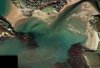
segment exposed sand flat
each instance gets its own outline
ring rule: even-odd
[[[93,28],[90,26],[89,22],[88,22],[89,18],[91,15],[95,15],[99,13],[94,8],[90,3],[87,3],[87,2],[83,3],[82,7],[78,10],[78,13],[76,14],[76,16],[79,16],[81,19],[85,21],[84,24],[86,24],[88,26],[86,27],[87,29],[86,29],[86,33],[85,34],[87,36],[87,40],[85,44],[85,47],[90,49],[90,50],[96,50],[98,48],[98,45],[100,40],[99,39],[98,33],[95,30],[93,30]],[[78,0],[69,0],[69,5],[73,4],[74,3],[77,2]],[[67,7],[68,5],[65,6],[61,11],[63,11],[65,7]],[[74,2],[72,3],[72,2]],[[71,3],[71,4],[70,4]]]
[[[13,27],[17,21],[23,18],[27,18],[24,16],[23,17],[21,10],[15,6],[15,5],[11,3],[11,6],[9,7],[11,7],[9,12],[8,15],[5,16],[5,17],[12,25]]]
[[[92,50],[96,50],[98,46],[99,40],[99,39],[98,35],[96,31],[92,30],[89,23],[86,22],[85,25],[87,23],[87,27],[86,34],[88,38],[87,39],[85,46],[86,47]],[[13,27],[17,21],[17,24],[19,20],[23,18],[27,18],[26,17],[22,15],[22,13],[19,8],[15,7],[15,5],[13,4],[11,4],[11,10],[7,16],[6,15],[6,19],[12,24]],[[91,9],[92,6],[88,4],[84,4],[84,6],[82,6],[82,8],[80,12],[80,13],[77,14],[81,15],[79,16],[83,18],[81,19],[87,19],[90,15],[91,14],[97,14],[97,13],[92,7]],[[36,13],[38,14],[32,15],[35,16],[42,19],[43,20],[45,20],[50,17],[44,13],[40,12],[40,14]],[[22,19],[20,22],[20,24],[22,20],[23,21]],[[62,11],[64,8],[61,10]],[[76,0],[72,0],[74,1]],[[50,20],[52,20],[51,18]],[[47,21],[49,21],[48,19]],[[70,4],[69,3],[69,5],[70,5]],[[39,17],[39,15],[40,15],[40,16]],[[51,17],[52,17],[52,16],[51,15]],[[43,19],[43,17],[44,17],[44,18]],[[53,19],[54,19],[54,18],[53,17]]]
[[[87,28],[86,35],[88,36],[87,41],[85,45],[87,45],[85,47],[89,48],[91,50],[96,50],[98,48],[99,40],[100,42],[98,35],[98,33],[91,28],[90,25],[91,24],[87,24]]]
[[[87,40],[85,44],[85,47],[90,49],[91,50],[96,50],[98,48],[99,40],[100,42],[98,34],[94,29],[93,31],[93,26],[92,28],[89,22],[86,22],[87,26],[86,33],[85,33],[87,36]],[[98,14],[98,13],[91,4],[88,3],[84,3],[81,9],[81,11],[83,12],[79,13],[80,17],[84,18],[83,19],[88,21],[91,15],[93,15]]]

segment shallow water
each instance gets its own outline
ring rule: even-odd
[[[9,10],[9,0],[0,0],[0,15],[1,15],[5,16]]]
[[[36,40],[39,46],[37,49],[33,50],[31,50],[27,48],[23,49],[23,52],[19,54],[21,55],[19,55],[20,59],[19,57],[20,63],[19,61],[20,65],[22,64],[26,66],[26,64],[29,65],[30,68],[33,68],[31,67],[36,68],[34,67],[39,68],[53,68],[49,66],[49,65],[53,66],[51,65],[57,62],[61,62],[62,63],[66,61],[68,57],[68,54],[67,53],[70,48],[73,45],[71,44],[79,43],[83,43],[85,41],[85,37],[81,34],[76,34],[68,30],[66,26],[65,28],[65,26],[56,31],[57,30],[49,30],[43,22],[38,20],[35,18],[30,18],[27,22],[22,25],[21,24],[21,28],[19,25],[18,31],[25,32],[25,33],[30,32],[33,34],[30,36],[35,35]],[[46,65],[47,65],[47,67],[43,67]],[[26,56],[24,59],[23,56]],[[79,22],[80,23],[79,21],[77,24],[77,26]],[[30,60],[32,59],[35,61]],[[36,62],[39,61],[41,62]],[[38,65],[39,63],[39,67]]]
[[[21,30],[21,32],[30,33],[31,31],[31,38],[34,34],[35,35],[35,39],[39,46],[38,48],[34,50],[35,49],[31,49],[27,48],[27,46],[22,43],[17,39],[13,39],[7,40],[2,43],[3,46],[1,46],[2,48],[0,50],[0,54],[15,54],[19,55],[19,65],[20,67],[18,68],[53,68],[51,67],[54,63],[58,62],[61,62],[62,63],[66,61],[68,57],[68,54],[67,53],[70,48],[73,45],[71,44],[80,43],[84,43],[86,39],[87,38],[83,35],[78,33],[75,33],[69,30],[68,29],[65,23],[62,22],[65,22],[68,24],[69,23],[65,21],[61,22],[60,20],[61,24],[56,24],[58,27],[56,31],[56,29],[52,30],[49,30],[49,27],[48,29],[44,23],[43,25],[43,22],[38,20],[35,18],[30,18],[26,23],[18,27],[21,27],[17,29],[19,29],[19,33]],[[81,21],[77,20],[79,21],[73,19],[73,20],[69,21],[70,24],[75,26],[79,29],[80,33],[83,33],[85,29],[83,30],[81,25],[82,25]],[[7,14],[6,13],[7,7],[5,6],[4,10],[1,10],[0,13],[3,15]],[[0,0],[4,2],[3,3],[6,3],[6,0]],[[65,24],[61,26],[62,23]],[[61,20],[63,18],[62,16]],[[77,27],[80,26],[79,28]],[[14,43],[9,43],[12,42]],[[39,61],[41,62],[36,62]],[[0,4],[2,5],[4,4]],[[1,7],[2,9],[2,6]]]

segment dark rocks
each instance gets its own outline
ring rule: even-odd
[[[100,32],[100,15],[93,15],[93,19],[92,19],[89,21],[91,26],[93,29],[94,30],[98,32]]]
[[[14,30],[12,26],[10,24],[4,17],[0,16],[0,42],[1,42],[6,39],[14,38],[16,36],[14,32]]]
[[[30,34],[26,34],[21,32],[16,32],[9,22],[4,18],[5,17],[0,16],[0,42],[4,42],[2,41],[9,39],[17,38],[24,43],[28,45],[26,46],[29,47],[33,49],[34,48],[38,47],[37,43],[36,43],[34,35],[32,38],[28,35]]]
[[[70,65],[72,68],[89,68],[87,61],[85,57],[86,57],[85,54],[84,54],[87,49],[81,46],[81,44],[77,43],[79,44],[74,44],[70,49],[68,53],[69,55],[69,59],[67,61]]]
[[[68,2],[65,0],[21,0],[17,2],[18,1],[12,0],[11,0],[17,7],[21,9],[24,16],[28,16],[28,17],[32,16],[32,12],[35,10],[40,9],[41,10],[45,8],[46,7],[50,6],[54,8],[59,12],[59,10]]]

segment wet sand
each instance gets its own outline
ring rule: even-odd
[[[13,28],[15,24],[18,20],[19,20],[23,18],[27,18],[24,16],[23,17],[21,10],[14,5],[15,4],[9,3],[11,4],[9,13],[4,17],[12,24]]]
[[[99,39],[98,38],[97,32],[96,32],[90,29],[92,28],[87,24],[88,26],[86,32],[87,30],[86,34],[88,37],[86,42],[85,47],[91,49],[92,50],[96,50],[98,46]],[[15,23],[19,21],[20,19],[25,18],[27,17],[23,16],[19,8],[15,7],[15,5],[13,4],[11,4],[10,9],[11,11],[7,14],[9,15],[5,16],[8,21],[13,25],[11,26],[15,26]],[[61,10],[62,11],[64,8]],[[22,19],[21,21],[23,21]],[[70,5],[70,4],[69,3],[69,5]],[[65,7],[66,7],[66,6],[65,5]],[[34,15],[33,14],[33,16],[34,16]]]

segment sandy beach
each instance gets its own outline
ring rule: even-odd
[[[94,31],[92,27],[91,29],[89,22],[87,25],[87,29],[86,33],[87,37],[88,37],[86,42],[85,47],[89,48],[91,50],[97,50],[100,39],[99,40],[98,34],[95,30]]]
[[[85,44],[85,47],[90,49],[91,50],[96,50],[98,46],[99,40],[98,33],[95,31],[91,29],[93,28],[91,28],[89,23],[87,23],[87,28],[86,32],[87,40]],[[5,17],[12,25],[14,27],[16,22],[21,19],[24,18],[28,18],[24,16],[23,17],[21,10],[18,8],[13,4],[11,4],[11,6],[10,10],[11,10],[6,17],[5,15]],[[49,16],[45,15],[46,17],[42,19],[47,19],[45,18]],[[41,14],[43,18],[43,14],[45,13],[41,13]],[[83,10],[85,8],[84,6]],[[39,16],[38,18],[40,18]],[[88,8],[89,8],[89,7],[88,6]],[[63,10],[63,9],[62,8],[62,10]],[[91,9],[90,8],[90,10],[91,10]],[[93,13],[94,13],[94,12],[93,11]],[[38,15],[38,14],[37,13],[37,15]],[[34,15],[33,14],[33,16],[34,16]]]
[[[99,40],[98,32],[93,29],[93,25],[92,27],[91,25],[88,21],[87,24],[87,28],[86,26],[87,29],[86,30],[87,40],[85,44],[85,47],[90,49],[91,50],[97,50],[100,39]],[[98,14],[98,13],[91,4],[87,3],[84,3],[81,10],[84,11],[84,9],[86,13],[87,12],[88,17],[87,15],[88,20],[90,19],[88,18],[92,16],[90,15],[94,15]],[[85,15],[84,13],[83,16]],[[84,17],[84,19],[85,19],[85,18]]]
[[[9,13],[4,17],[12,24],[13,28],[14,27],[17,21],[23,18],[27,18],[24,16],[23,17],[21,10],[14,5],[15,4],[9,3],[11,4]]]

